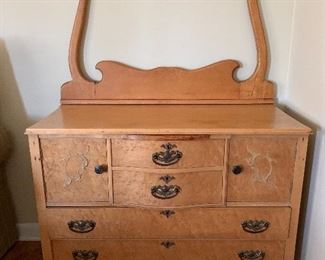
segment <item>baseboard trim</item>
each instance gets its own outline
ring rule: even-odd
[[[37,223],[19,223],[16,225],[18,232],[18,240],[21,241],[39,241],[40,239],[40,233],[39,224]]]

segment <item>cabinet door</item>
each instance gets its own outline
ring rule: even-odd
[[[227,200],[230,202],[275,202],[286,203],[290,202],[291,191],[293,180],[294,169],[296,153],[297,138],[293,137],[236,137],[231,139],[230,144],[228,183],[228,193]]]
[[[106,171],[96,175],[95,167],[107,165],[107,158],[106,139],[78,138],[43,138],[41,141],[41,146],[44,180],[46,193],[46,197],[48,205],[78,205],[78,203],[84,204],[88,202],[101,201],[108,201],[108,175]]]

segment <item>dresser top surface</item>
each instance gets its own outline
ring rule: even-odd
[[[61,105],[58,109],[47,117],[25,130],[27,134],[271,134],[309,134],[311,130],[288,115],[274,105]]]

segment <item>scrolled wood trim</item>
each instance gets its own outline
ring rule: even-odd
[[[257,54],[257,61],[255,69],[252,75],[246,80],[242,82],[240,95],[242,99],[261,98],[268,98],[274,96],[274,86],[272,82],[266,80],[267,71],[269,62],[267,42],[261,13],[259,5],[259,0],[247,0],[247,3],[250,16],[251,23],[254,34],[255,41]]]
[[[94,82],[87,79],[89,78],[83,74],[81,63],[81,57],[83,57],[81,51],[83,43],[83,36],[85,29],[87,21],[87,12],[90,0],[79,0],[78,8],[76,14],[73,28],[70,42],[69,51],[69,67],[72,79],[72,81],[83,82]]]
[[[257,62],[255,70],[251,78],[255,78],[258,81],[263,81],[265,80],[268,67],[268,51],[265,33],[264,30],[263,23],[259,7],[258,0],[249,0],[247,1],[249,10],[252,27],[253,28],[256,45],[257,55]]]
[[[61,103],[66,104],[103,104],[116,102],[121,104],[128,103],[141,104],[151,102],[163,104],[172,102],[177,104],[186,102],[190,104],[201,103],[245,103],[249,99],[253,103],[267,103],[272,102],[274,95],[273,84],[265,79],[268,66],[268,52],[262,19],[259,7],[259,0],[247,0],[248,9],[254,34],[257,52],[257,64],[254,72],[247,80],[241,81],[234,79],[233,74],[239,66],[239,62],[232,60],[224,60],[199,69],[189,70],[173,67],[162,67],[149,70],[142,70],[112,61],[101,61],[95,66],[104,74],[100,83],[90,79],[82,69],[82,58],[81,47],[83,43],[83,36],[87,22],[87,12],[90,0],[79,0],[79,3],[72,33],[69,52],[69,64],[72,80],[64,84],[61,90]]]

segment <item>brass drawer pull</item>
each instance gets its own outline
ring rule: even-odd
[[[90,232],[95,228],[96,224],[96,222],[92,220],[73,220],[69,222],[68,221],[68,226],[71,231],[78,233],[86,233]]]
[[[151,193],[155,198],[162,199],[170,199],[178,195],[178,194],[181,190],[181,188],[179,186],[175,185],[162,185],[164,186],[159,185],[157,186],[153,186],[151,189]]]
[[[165,149],[167,151],[163,151],[157,152],[152,155],[152,159],[155,164],[162,166],[167,166],[172,165],[176,163],[181,159],[183,155],[182,152],[173,149],[178,147],[174,144],[168,143],[167,144],[163,144],[161,147]]]
[[[242,260],[263,260],[265,256],[265,252],[264,252],[260,250],[249,250],[245,251],[242,251],[238,253],[239,258]]]
[[[171,210],[164,210],[160,212],[160,214],[166,216],[166,218],[172,217],[171,216],[176,214],[175,211]]]
[[[241,224],[244,231],[251,233],[261,233],[265,231],[269,228],[270,224],[270,222],[263,220],[246,220]]]
[[[167,241],[164,241],[160,244],[163,246],[168,249],[176,245],[173,241],[165,240]]]
[[[72,252],[73,258],[75,260],[96,260],[99,254],[97,251],[93,250],[76,250]]]

